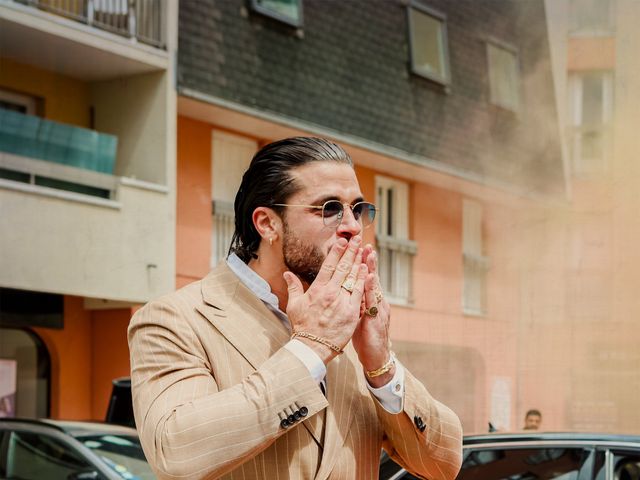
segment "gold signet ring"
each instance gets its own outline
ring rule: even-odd
[[[372,306],[364,310],[364,313],[369,316],[373,317],[377,316],[378,312],[378,310],[377,306]]]
[[[342,283],[341,287],[346,290],[350,293],[352,293],[354,286],[355,283],[353,279],[349,278],[348,278]]]

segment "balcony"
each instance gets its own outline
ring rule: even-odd
[[[159,48],[166,48],[165,21],[166,8],[163,0],[13,0],[16,2],[64,17],[104,30]]]
[[[85,81],[101,81],[148,73],[167,71],[170,64],[169,50],[176,40],[167,33],[175,30],[177,4],[163,0],[0,0],[0,43],[3,57],[20,63],[37,66],[44,69]]]

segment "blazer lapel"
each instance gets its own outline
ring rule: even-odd
[[[246,360],[256,370],[271,356],[289,340],[290,334],[278,317],[265,306],[264,302],[254,295],[223,262],[214,269],[202,282],[201,290],[204,303],[196,307]],[[324,411],[302,422],[321,447]]]
[[[248,362],[256,369],[289,339],[289,334],[282,323],[238,278],[224,263],[217,267],[203,280],[201,289],[204,303],[196,308],[218,329]]]

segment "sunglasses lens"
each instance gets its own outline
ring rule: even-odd
[[[370,203],[366,202],[362,202],[355,205],[353,209],[355,218],[360,221],[364,226],[368,226],[372,224],[375,218],[376,213],[376,209],[374,205]]]
[[[343,205],[338,201],[329,201],[324,204],[322,213],[325,225],[334,225],[340,222],[342,218],[343,214]]]

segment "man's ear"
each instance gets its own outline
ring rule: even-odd
[[[254,211],[252,217],[253,224],[260,236],[267,241],[272,243],[279,238],[281,229],[281,220],[280,218],[273,209],[266,207],[257,207]]]

